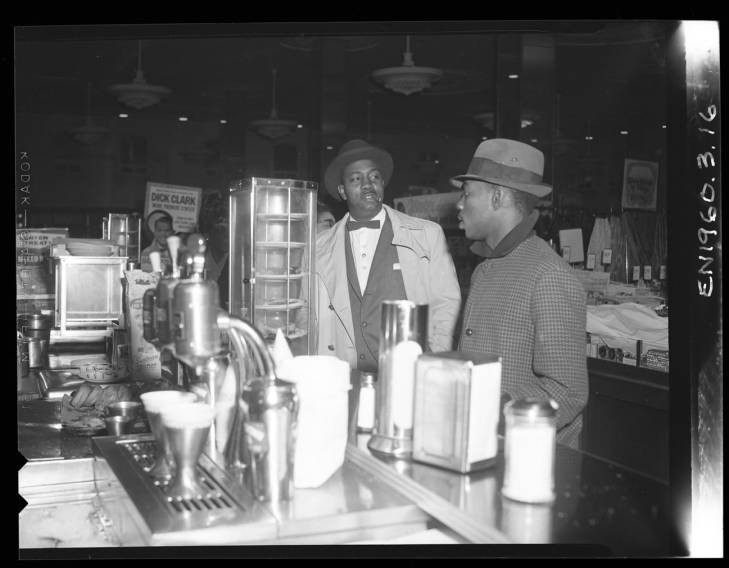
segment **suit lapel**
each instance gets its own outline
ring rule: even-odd
[[[331,253],[323,255],[322,266],[319,270],[329,294],[332,306],[341,319],[351,342],[354,346],[354,335],[349,293],[349,285],[346,270],[345,243],[345,229],[346,215],[336,226],[329,242],[322,243],[324,250],[328,249]]]

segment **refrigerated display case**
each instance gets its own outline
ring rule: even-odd
[[[303,180],[259,178],[255,177],[236,181],[230,188],[230,216],[229,299],[230,313],[251,322],[262,334],[267,341],[273,341],[278,330],[285,336],[294,355],[314,355],[313,320],[314,278],[314,245],[316,222],[317,183]]]
[[[111,213],[102,218],[102,238],[110,241],[120,247],[119,255],[128,257],[128,259],[136,262],[140,262],[141,246],[141,217],[135,214],[126,214]]]
[[[51,336],[64,337],[69,329],[100,328],[111,327],[113,323],[123,323],[123,311],[122,306],[123,298],[122,279],[128,257],[112,256],[99,257],[95,256],[67,256],[54,256],[55,301],[54,319],[57,333]]]

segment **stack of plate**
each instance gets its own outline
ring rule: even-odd
[[[105,383],[113,383],[125,380],[129,376],[127,368],[114,368],[109,364],[99,363],[80,365],[78,375],[88,382],[104,384]]]
[[[88,382],[102,384],[120,382],[126,380],[129,376],[129,370],[125,363],[116,368],[107,362],[104,354],[71,361],[70,366],[78,370],[76,374],[81,378]]]
[[[118,255],[118,246],[108,240],[100,239],[85,239],[69,238],[65,240],[66,249],[72,256],[114,256]]]

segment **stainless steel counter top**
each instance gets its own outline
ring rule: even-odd
[[[18,431],[18,449],[27,461],[58,459],[71,460],[93,457],[91,436],[76,435],[63,430],[61,420],[61,400],[32,399],[34,400],[18,400],[17,405]],[[135,432],[142,432],[147,431],[144,422],[140,421],[135,426]]]
[[[368,434],[357,434],[356,429],[358,385],[354,385],[349,394],[350,413],[348,457],[367,466],[369,460],[387,466],[386,471],[373,464],[371,470],[391,479],[390,486],[401,486],[394,474],[414,482],[415,490],[403,487],[403,494],[422,503],[434,517],[456,532],[469,533],[471,542],[499,542],[500,534],[517,544],[579,545],[593,547],[584,549],[590,555],[670,556],[680,549],[671,518],[670,490],[667,484],[592,455],[557,444],[555,460],[555,501],[548,505],[531,505],[514,501],[500,495],[504,471],[503,438],[499,440],[499,453],[492,467],[484,471],[462,474],[409,460],[389,460],[374,456],[367,448]]]
[[[60,411],[61,404],[59,400],[37,400],[17,401],[18,425],[18,449],[28,461],[36,460],[63,459],[69,460],[92,457],[91,439],[87,436],[74,436],[62,430]]]
[[[555,478],[556,501],[547,505],[534,505],[516,502],[501,495],[504,467],[503,452],[499,453],[496,463],[488,470],[465,475],[409,460],[378,460],[399,476],[404,476],[451,504],[457,512],[483,528],[501,532],[516,544],[593,545],[592,555],[670,556],[672,552],[669,493],[667,485],[559,444],[556,451]],[[370,454],[366,447],[367,435],[358,435],[355,443],[360,451]]]
[[[514,543],[594,545],[591,555],[671,556],[672,544],[668,486],[585,453],[558,445],[555,465],[556,501],[549,505],[530,505],[515,502],[500,496],[504,465],[501,452],[492,468],[472,474],[461,474],[411,461],[384,461],[372,456],[366,448],[367,435],[352,436],[345,466],[318,489],[297,490],[293,501],[269,512],[277,519],[277,537],[255,544],[330,543],[386,537],[377,527],[401,525],[414,529],[425,524],[429,516],[463,536],[467,532],[478,537],[463,540],[475,542],[499,542],[498,535],[504,535]],[[18,401],[20,451],[29,459],[42,460],[88,458],[93,456],[90,438],[70,436],[53,425],[58,424],[59,401]]]

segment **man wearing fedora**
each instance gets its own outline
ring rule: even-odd
[[[318,353],[325,355],[333,355],[349,362],[352,368],[364,371],[377,371],[382,301],[410,299],[417,304],[429,304],[428,347],[433,351],[451,350],[461,299],[460,289],[452,259],[448,251],[444,234],[440,226],[433,222],[408,216],[383,204],[384,192],[393,172],[393,160],[389,153],[362,140],[356,139],[345,143],[325,172],[325,187],[334,198],[346,202],[349,211],[340,221],[318,235],[316,246],[316,266],[319,284],[317,317]]]
[[[469,294],[464,311],[459,350],[494,354],[502,357],[502,398],[549,397],[558,403],[557,441],[578,448],[583,412],[588,396],[588,378],[585,353],[586,301],[584,288],[574,275],[570,267],[533,229],[540,214],[534,209],[538,199],[550,194],[552,187],[542,182],[544,157],[541,151],[521,142],[504,139],[492,139],[481,143],[477,148],[467,172],[452,178],[452,184],[462,187],[462,194],[457,204],[459,223],[466,237],[475,241],[471,250],[485,259],[473,271]]]

